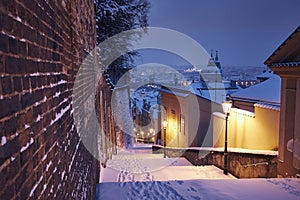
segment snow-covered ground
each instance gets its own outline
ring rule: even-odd
[[[102,183],[97,186],[97,199],[105,200],[108,199],[112,200],[133,199],[139,200],[142,199],[152,199],[163,200],[168,199],[175,200],[180,199],[193,200],[191,199],[200,200],[200,199],[211,200],[266,200],[270,199],[275,200],[280,200],[284,199],[289,200],[300,200],[300,179],[226,179],[224,180],[187,180],[183,181],[179,180],[173,181],[154,181],[115,183]]]
[[[97,199],[159,199],[157,200],[166,199],[222,199],[226,200],[241,199],[246,200],[251,199],[283,199],[300,200],[300,179],[237,179],[231,175],[224,175],[220,169],[214,166],[193,166],[185,158],[163,158],[163,154],[151,154],[151,149],[147,146],[143,146],[139,145],[130,150],[123,150],[118,152],[118,155],[114,156],[113,159],[108,161],[106,169],[101,167],[100,182],[97,187]]]

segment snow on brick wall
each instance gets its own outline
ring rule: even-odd
[[[86,27],[95,27],[93,0],[71,1],[72,0],[50,1],[40,0],[28,1],[0,0],[0,136],[1,140],[0,147],[0,199],[25,199],[29,197],[33,199],[92,199],[95,191],[94,185],[98,180],[98,164],[81,143],[74,127],[72,115],[72,88],[79,66],[89,50],[93,49],[96,43],[94,30],[90,30]]]

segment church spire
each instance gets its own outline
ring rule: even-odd
[[[215,62],[216,60],[217,62],[219,58],[218,57],[218,50],[216,50]]]
[[[213,60],[213,49],[211,49],[211,57]]]

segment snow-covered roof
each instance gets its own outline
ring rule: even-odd
[[[268,65],[271,67],[290,67],[299,66],[300,64],[300,62],[285,62],[281,63],[272,63]]]
[[[280,111],[280,104],[269,104],[264,102],[260,102],[253,105],[256,107],[262,108],[278,111]]]
[[[298,26],[294,32],[281,44],[265,62],[266,65],[271,66],[272,63],[282,63],[299,62],[300,60],[299,51],[300,53],[300,26]]]
[[[257,78],[269,78],[273,76],[273,71],[269,70],[257,76]]]
[[[180,90],[180,91],[177,89],[169,87],[168,89],[162,88],[161,87],[160,91],[176,95],[177,96],[183,97],[187,97],[189,95],[188,90]]]
[[[263,102],[271,104],[280,104],[280,100],[281,82],[280,77],[277,75],[273,74],[269,79],[259,84],[249,87],[245,89],[232,94],[231,96],[233,99],[237,99],[246,101]]]

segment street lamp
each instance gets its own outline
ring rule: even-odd
[[[222,104],[223,111],[225,114],[225,138],[224,155],[224,170],[223,172],[226,176],[228,173],[228,159],[227,142],[227,131],[228,117],[232,106],[232,102],[230,101],[224,101]]]
[[[168,123],[165,119],[162,123],[164,130],[164,158],[166,158],[166,130]]]

